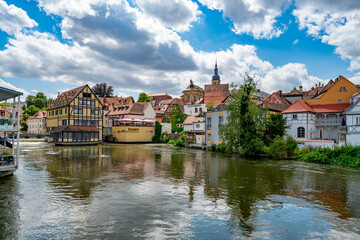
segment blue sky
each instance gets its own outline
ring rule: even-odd
[[[39,90],[54,98],[59,92],[85,84],[93,85],[100,82],[106,82],[113,86],[117,95],[131,95],[136,98],[141,91],[152,93],[165,91],[178,97],[192,78],[197,85],[202,86],[210,82],[214,63],[217,58],[222,82],[227,83],[241,81],[241,77],[245,72],[256,76],[259,88],[268,92],[280,90],[288,91],[301,85],[307,90],[319,82],[324,82],[342,75],[356,83],[360,83],[360,47],[358,30],[360,26],[360,3],[355,0],[349,0],[345,3],[323,0],[314,1],[278,0],[271,1],[259,0],[179,0],[175,1],[155,0],[81,0],[77,1],[57,0],[30,0],[26,1],[0,0],[0,85],[21,90],[28,94],[35,94]]]

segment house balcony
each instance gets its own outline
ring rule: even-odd
[[[0,131],[4,132],[5,131],[14,131],[14,127],[12,119],[2,118],[0,118]]]
[[[319,119],[315,121],[315,125],[319,127],[322,126],[341,126],[342,120],[343,119]]]

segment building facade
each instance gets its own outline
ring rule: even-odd
[[[184,91],[183,89],[183,94],[181,98],[187,103],[189,102],[191,103],[195,103],[203,99],[204,95],[204,89],[194,84],[192,80],[190,78],[190,84]]]
[[[37,113],[30,117],[26,120],[26,123],[28,127],[28,131],[27,132],[31,134],[42,135],[47,135],[47,112],[45,111],[39,110]]]
[[[205,141],[207,146],[214,144],[218,145],[218,144],[222,143],[221,137],[219,133],[220,128],[225,124],[227,123],[228,111],[224,109],[223,110],[219,110],[215,109],[214,111],[210,111],[205,114]]]
[[[47,110],[47,127],[50,133],[50,137],[51,141],[59,145],[84,144],[95,144],[102,141],[103,123],[103,106],[95,94],[88,85],[86,85],[81,87],[64,92],[57,97],[56,99],[49,103],[49,106]]]
[[[360,93],[359,93],[355,95],[354,95],[351,100],[353,104],[345,111],[346,117],[346,127],[347,125],[346,142],[347,144],[356,145],[360,145]]]

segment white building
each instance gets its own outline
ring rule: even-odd
[[[344,141],[346,132],[344,110],[351,104],[347,103],[330,104],[314,105],[310,105],[304,101],[298,100],[283,112],[282,112],[289,128],[287,130],[287,135],[290,135],[299,140],[325,140]]]
[[[200,114],[204,112],[207,112],[207,108],[205,104],[190,104],[188,105],[184,105],[184,112],[186,115],[190,115],[195,116]]]
[[[37,113],[30,117],[26,120],[26,124],[28,125],[28,133],[33,134],[46,135],[47,133],[46,121],[47,117],[47,113],[48,112],[39,110]]]
[[[351,99],[352,106],[345,110],[346,117],[346,126],[347,124],[346,142],[347,144],[356,145],[360,145],[360,93],[354,95]]]

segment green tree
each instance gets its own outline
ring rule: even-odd
[[[28,95],[26,98],[26,102],[25,100],[27,107],[28,107],[34,104],[35,98],[36,97],[32,95]]]
[[[257,124],[257,121],[263,121],[263,112],[257,106],[253,94],[256,88],[255,80],[247,74],[244,78],[244,82],[241,86],[233,84],[229,97],[229,103],[226,108],[229,112],[227,124],[223,125],[220,131],[224,143],[225,143],[227,152],[237,151],[243,155],[251,155],[259,153],[263,151],[263,147],[264,145],[262,140],[263,134],[262,128],[260,128],[261,124]]]
[[[155,127],[155,135],[153,136],[152,141],[156,143],[160,143],[161,141],[161,135],[162,125],[157,121],[156,120]]]
[[[112,86],[109,86],[105,83],[97,83],[92,89],[97,96],[102,97],[109,97],[113,96],[113,93],[114,91]]]
[[[29,114],[25,113],[23,116],[23,121],[25,121],[31,116]]]
[[[34,101],[34,106],[40,109],[44,108],[45,106],[46,108],[46,102],[47,104],[46,100],[45,100],[42,98],[36,98]]]
[[[283,116],[282,114],[270,114],[270,115],[267,119],[266,124],[265,137],[265,141],[272,141],[276,136],[280,136],[282,139],[287,129],[288,128],[286,120]]]
[[[138,101],[136,102],[149,102],[151,101],[150,97],[145,93],[143,92],[139,94]]]
[[[183,130],[183,128],[176,125],[181,124],[185,121],[185,120],[187,117],[187,115],[182,113],[178,105],[175,105],[172,110],[171,112],[171,116],[170,120],[173,132],[182,132]]]
[[[20,123],[21,127],[20,131],[27,131],[28,129],[28,125],[24,122],[22,122]]]
[[[30,106],[23,112],[30,115],[31,116],[32,116],[40,110],[40,109],[33,105]]]

